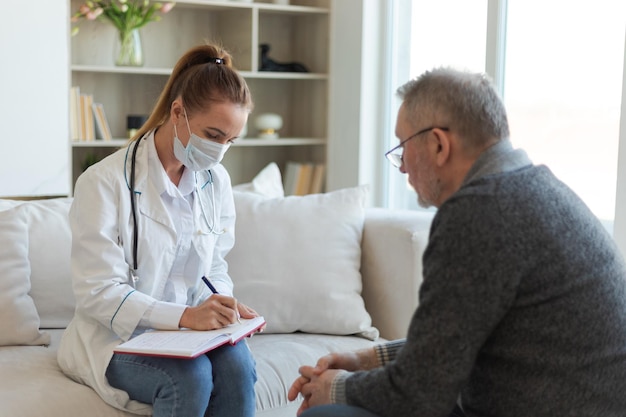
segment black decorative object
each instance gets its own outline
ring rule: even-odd
[[[127,134],[130,139],[134,136],[138,129],[140,129],[147,120],[149,116],[143,115],[127,115]]]
[[[270,44],[260,44],[261,52],[261,64],[259,70],[262,71],[285,72],[309,72],[307,68],[303,65],[299,63],[294,62],[290,63],[279,63],[268,57],[268,53],[270,49]]]

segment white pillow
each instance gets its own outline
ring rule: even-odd
[[[75,302],[72,286],[70,265],[71,243],[71,233],[69,225],[69,211],[72,202],[72,198],[57,198],[55,199],[30,201],[20,206],[22,216],[28,227],[28,258],[30,262],[30,280],[32,288],[30,294],[34,301],[41,321],[41,328],[65,328],[74,316]]]
[[[6,211],[0,211],[0,237],[3,247],[3,252],[0,256],[0,272],[3,284],[19,283],[24,293],[8,295],[3,290],[0,299],[10,297],[13,303],[21,308],[11,310],[13,314],[18,317],[28,335],[40,328],[65,328],[73,316],[75,305],[70,276],[70,258],[71,236],[69,227],[68,214],[72,198],[56,198],[54,199],[26,201]],[[37,340],[31,343],[21,336],[19,344],[42,344]],[[0,341],[6,341],[3,331]],[[25,296],[29,302],[24,301]]]
[[[268,198],[280,198],[284,197],[284,192],[280,170],[276,163],[272,162],[260,171],[252,181],[253,182],[235,185],[232,190],[249,192],[261,195]]]
[[[0,252],[0,318],[0,346],[19,345],[42,345],[51,343],[49,333],[39,331],[40,320],[33,299],[28,295],[31,288],[29,277],[30,273],[30,264],[28,260],[28,238],[27,225],[20,206],[0,211],[0,244],[3,248]]]
[[[362,286],[360,270],[361,248],[365,204],[368,187],[362,186],[321,194],[272,198],[249,192],[234,191],[237,219],[235,231],[235,245],[227,257],[230,274],[235,286],[235,297],[256,310],[267,319],[266,333],[288,333],[297,331],[340,335],[357,334],[372,339],[378,338],[378,330],[371,326],[371,318],[365,308],[361,293]]]

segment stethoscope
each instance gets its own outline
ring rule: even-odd
[[[131,157],[130,170],[130,180],[128,179],[126,168],[124,170],[124,175],[130,194],[131,207],[133,222],[133,229],[134,229],[132,246],[133,250],[133,271],[136,271],[138,267],[137,255],[138,251],[138,227],[136,209],[136,195],[142,193],[135,190],[135,176],[136,156],[139,142],[146,137],[134,141],[135,143]],[[196,195],[198,199],[202,215],[208,228],[208,232],[201,232],[204,234],[222,235],[226,230],[216,230],[216,226],[218,221],[215,200],[215,194],[213,176],[211,170],[206,170],[207,176],[207,181],[199,188],[202,190],[208,185],[210,185],[211,191],[211,201],[213,209],[213,215],[212,222],[209,223],[202,199],[198,190],[197,172],[194,172],[195,188]],[[124,165],[126,167],[127,163],[130,146],[126,149],[126,155]],[[137,280],[133,275],[133,281]]]

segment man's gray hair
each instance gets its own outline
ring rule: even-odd
[[[510,134],[505,107],[491,81],[485,74],[462,71],[447,67],[440,67],[427,72],[399,87],[397,93],[402,100],[407,111],[408,122],[416,128],[425,128],[431,126],[448,127],[466,141],[470,148],[482,148],[503,139],[508,139]],[[429,124],[423,126],[419,124]]]

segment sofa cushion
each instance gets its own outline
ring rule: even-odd
[[[373,347],[379,341],[372,341],[361,337],[299,333],[285,334],[267,334],[263,333],[250,338],[248,342],[256,362],[258,380],[255,386],[257,410],[255,415],[259,417],[264,415],[296,417],[296,413],[302,400],[302,396],[291,403],[287,398],[287,390],[299,375],[298,369],[303,365],[314,365],[320,357],[324,356],[331,352],[346,352]]]
[[[63,330],[59,329],[48,330],[51,336],[51,343],[49,347],[33,346],[10,346],[0,347],[0,406],[0,415],[4,417],[32,417],[36,416],[73,417],[140,417],[136,414],[127,413],[116,409],[104,402],[92,388],[76,382],[64,375],[57,362],[57,350]]]
[[[255,309],[267,319],[267,333],[288,333],[297,331],[338,335],[356,334],[374,339],[378,336],[378,330],[371,326],[371,319],[365,308],[361,295],[362,285],[360,272],[361,242],[364,218],[364,206],[368,190],[365,185],[321,194],[280,198],[268,198],[257,193],[234,191],[237,219],[235,233],[236,244],[227,257],[230,273],[235,285],[235,295],[242,302]]]
[[[57,351],[63,330],[53,329],[49,331],[52,340],[48,348],[37,346],[20,346],[0,347],[0,417],[30,417],[47,415],[69,417],[139,417],[139,415],[121,411],[106,404],[93,389],[72,380],[63,374],[57,363]],[[358,337],[351,337],[301,334],[278,335],[272,334],[259,334],[247,340],[256,362],[258,380],[255,386],[256,402],[256,416],[287,417],[295,417],[302,398],[292,402],[287,399],[287,389],[298,376],[298,368],[303,365],[313,365],[319,357],[334,351],[350,351],[370,347],[377,343]]]
[[[0,212],[3,225],[0,229],[0,240],[7,242],[0,266],[3,276],[13,281],[19,280],[22,284],[29,287],[28,294],[34,303],[38,314],[37,327],[46,328],[65,328],[74,314],[74,298],[71,286],[70,267],[70,258],[71,236],[69,227],[68,214],[72,198],[57,198],[46,200],[26,201],[8,210]],[[33,321],[24,320],[28,328],[35,325]]]
[[[23,200],[22,200],[1,199],[0,200],[0,211],[8,210],[9,209],[19,205],[23,203]]]

